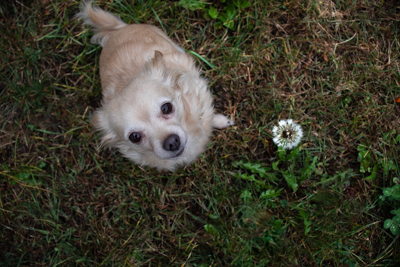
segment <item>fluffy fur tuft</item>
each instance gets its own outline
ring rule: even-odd
[[[108,38],[113,31],[118,30],[128,25],[128,24],[124,23],[120,18],[113,15],[97,7],[92,7],[92,1],[90,0],[82,3],[81,8],[81,12],[77,13],[75,17],[79,18],[84,20],[83,24],[91,26],[96,34],[91,38],[91,42],[95,44],[100,44],[103,48]]]

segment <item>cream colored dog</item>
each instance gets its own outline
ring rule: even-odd
[[[103,106],[93,113],[92,122],[95,128],[102,132],[102,143],[117,148],[126,157],[138,164],[145,165],[159,169],[173,170],[177,167],[191,163],[205,150],[212,131],[212,127],[221,129],[233,125],[234,121],[220,114],[214,114],[213,100],[206,81],[200,77],[200,72],[193,60],[187,53],[170,39],[159,29],[153,26],[141,24],[128,25],[110,13],[104,11],[97,7],[92,7],[91,0],[83,4],[81,12],[76,16],[84,19],[84,23],[93,27],[96,33],[92,38],[92,42],[99,43],[103,48],[100,58],[100,75],[102,86]]]

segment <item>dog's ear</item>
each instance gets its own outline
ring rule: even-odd
[[[154,56],[150,61],[146,63],[145,67],[148,72],[154,77],[161,78],[162,80],[165,76],[165,65],[163,55],[161,52],[156,50]]]
[[[161,52],[156,50],[154,56],[153,60],[152,58],[152,63],[154,67],[160,68],[164,69],[165,68],[164,64],[164,60],[163,55]]]
[[[92,125],[96,128],[96,130],[101,132],[102,135],[101,140],[101,145],[112,145],[112,143],[114,143],[116,138],[116,134],[112,131],[112,127],[109,124],[108,117],[106,116],[106,112],[101,108],[100,108],[93,113],[91,120]]]
[[[178,81],[182,75],[182,71],[178,70],[167,70],[165,67],[164,57],[162,53],[161,52],[156,50],[153,58],[148,62],[147,62],[145,66],[146,70],[152,77],[157,79],[162,82],[162,83],[177,89],[181,89],[179,87]]]

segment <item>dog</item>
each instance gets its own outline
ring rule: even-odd
[[[202,78],[193,58],[174,42],[161,30],[154,26],[143,24],[126,24],[120,18],[97,7],[93,7],[91,1],[86,1],[81,5],[81,10],[76,16],[83,20],[84,25],[89,25],[94,28],[95,34],[90,41],[102,45],[99,69],[103,95],[102,106],[92,114],[92,123],[95,129],[102,133],[101,144],[116,148],[121,152],[123,156],[140,165],[144,165],[161,170],[173,171],[178,167],[187,165],[195,160],[205,150],[211,136],[213,128],[221,129],[235,124],[234,120],[223,115],[214,113],[213,99],[206,80]]]

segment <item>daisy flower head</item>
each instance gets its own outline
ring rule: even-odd
[[[300,125],[294,122],[293,122],[292,118],[287,120],[281,120],[278,122],[278,126],[274,126],[272,130],[273,134],[273,142],[280,147],[284,149],[292,149],[296,147],[300,142],[303,135],[303,131]]]

